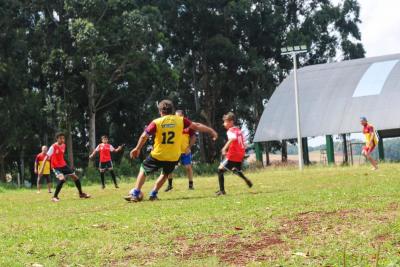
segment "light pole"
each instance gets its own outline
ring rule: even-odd
[[[298,149],[299,170],[303,170],[304,161],[303,160],[303,155],[302,138],[301,136],[300,117],[299,96],[298,91],[297,69],[297,54],[306,53],[308,48],[304,45],[302,45],[300,46],[285,47],[281,49],[281,55],[291,55],[293,60],[294,85],[295,93],[296,116],[297,133]]]

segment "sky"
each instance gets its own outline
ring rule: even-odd
[[[358,0],[361,7],[360,14],[361,24],[359,25],[362,37],[362,43],[366,52],[366,57],[371,57],[391,54],[400,53],[400,16],[399,12],[400,8],[400,0]],[[317,146],[325,143],[325,137],[317,137],[309,140],[309,146]],[[351,138],[362,138],[362,134],[353,134]],[[334,3],[339,3],[344,2],[341,0],[333,0]]]

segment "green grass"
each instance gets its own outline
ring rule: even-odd
[[[36,263],[46,266],[215,266],[247,265],[256,266],[400,266],[400,223],[399,219],[400,181],[400,164],[382,164],[379,171],[373,172],[367,166],[355,167],[312,167],[300,173],[295,169],[270,169],[248,174],[256,186],[249,190],[237,176],[226,175],[227,196],[216,198],[213,194],[217,187],[217,177],[199,177],[195,179],[196,190],[188,192],[186,179],[176,179],[174,190],[169,193],[159,192],[160,202],[127,203],[121,198],[133,184],[121,184],[119,191],[110,185],[103,192],[97,185],[88,186],[83,189],[94,196],[91,200],[78,200],[75,188],[69,187],[62,189],[60,203],[51,203],[49,193],[38,194],[29,190],[2,190],[0,194],[0,266],[30,266]],[[148,181],[145,186],[145,192],[149,191],[154,181]]]

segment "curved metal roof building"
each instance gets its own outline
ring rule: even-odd
[[[308,66],[298,70],[299,100],[302,137],[308,137],[358,132],[362,131],[358,119],[364,115],[375,127],[382,138],[400,136],[400,54],[385,56],[345,61],[341,62]],[[256,131],[254,142],[292,139],[297,137],[296,128],[293,72],[278,87],[266,105]]]

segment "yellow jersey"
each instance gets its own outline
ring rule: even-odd
[[[40,171],[42,167],[44,160],[44,159],[46,156],[46,154],[39,153],[36,158],[37,168],[38,171]],[[49,175],[50,173],[50,162],[48,159],[45,163],[45,165],[43,171],[43,175]]]
[[[366,124],[363,129],[363,133],[365,137],[366,145],[369,146],[370,146],[372,135],[373,132],[374,134],[373,146],[377,145],[379,141],[378,136],[375,130],[373,125],[369,124]]]
[[[151,152],[151,156],[155,159],[161,161],[166,161],[175,162],[179,160],[181,154],[181,150],[184,125],[184,118],[179,116],[173,115],[167,115],[154,120],[153,121],[156,129],[155,133],[153,150]]]

